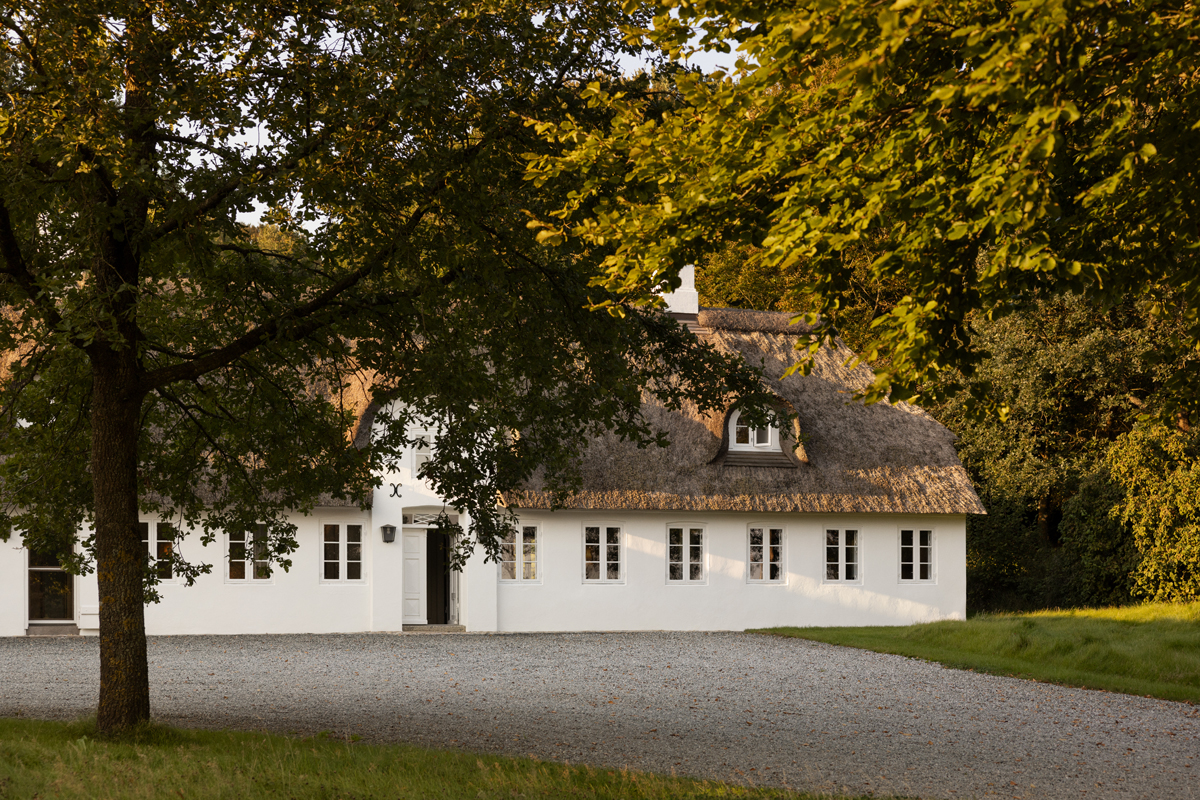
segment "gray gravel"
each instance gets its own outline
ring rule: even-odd
[[[1184,704],[974,674],[910,659],[802,641],[744,634],[636,633],[632,634],[200,636],[152,638],[150,644],[151,704],[155,718],[174,725],[317,733],[511,754],[823,791],[924,797],[1195,798],[1200,794],[1200,709]],[[98,641],[78,638],[0,638],[0,715],[70,719],[93,711],[98,685]]]

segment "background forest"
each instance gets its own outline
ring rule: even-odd
[[[1195,566],[1200,560],[1200,472],[1196,471],[1197,440],[1186,415],[1164,420],[1157,410],[1157,394],[1185,354],[1178,350],[1179,325],[1142,302],[1128,301],[1108,310],[1074,294],[1027,299],[1005,315],[974,315],[970,328],[983,356],[970,371],[946,370],[939,376],[948,399],[926,409],[958,436],[958,452],[990,514],[968,518],[968,604],[972,612],[1122,604],[1144,599],[1179,600],[1200,598]],[[733,244],[697,265],[697,282],[702,305],[807,312],[816,305],[807,288],[813,280],[801,264],[788,272],[765,266],[759,249]],[[907,291],[901,282],[884,283],[870,276],[868,248],[864,248],[836,317],[835,329],[855,352],[865,353],[872,339],[872,322],[889,312]],[[988,393],[1005,414],[979,414],[970,397]]]

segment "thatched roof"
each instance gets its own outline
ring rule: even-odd
[[[670,447],[639,449],[610,435],[593,441],[583,459],[583,489],[566,500],[565,508],[596,510],[646,510],[776,512],[986,514],[953,447],[954,435],[921,409],[906,403],[865,405],[851,396],[871,383],[872,373],[867,367],[848,368],[853,355],[843,344],[819,350],[810,375],[782,376],[797,359],[796,340],[810,331],[790,324],[790,314],[703,308],[690,328],[724,352],[737,353],[763,369],[767,385],[796,416],[802,446],[787,454],[796,440],[785,435],[785,447],[765,466],[746,465],[746,456],[728,453],[726,414],[669,411],[651,403],[645,408],[650,420],[670,437]],[[524,508],[551,508],[551,496],[536,484],[502,498],[505,503]]]

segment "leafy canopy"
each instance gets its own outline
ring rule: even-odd
[[[614,114],[610,128],[597,131],[572,114],[536,125],[546,140],[570,149],[532,158],[529,177],[539,186],[568,174],[583,178],[566,203],[540,220],[544,242],[583,241],[607,248],[604,276],[597,284],[632,302],[651,302],[653,289],[716,245],[738,241],[761,246],[765,265],[784,272],[803,261],[824,330],[829,333],[855,278],[856,254],[866,242],[875,253],[869,275],[880,285],[903,284],[906,292],[875,323],[863,357],[878,369],[867,400],[914,398],[936,403],[959,388],[931,379],[947,364],[969,373],[980,358],[967,319],[974,309],[997,317],[1047,295],[1076,292],[1108,307],[1134,297],[1186,322],[1170,346],[1179,357],[1164,396],[1186,411],[1200,409],[1200,272],[1196,259],[1200,218],[1196,171],[1200,162],[1200,50],[1191,3],[1153,0],[1114,4],[1088,0],[1024,0],[1017,2],[898,0],[889,6],[864,0],[780,2],[662,0],[649,36],[670,53],[685,51],[698,35],[702,48],[739,50],[737,75],[680,76],[681,107],[658,117],[646,114],[644,101],[594,81],[586,89],[590,104]],[[985,391],[975,402],[994,405]]]
[[[584,246],[550,254],[532,244],[522,208],[545,214],[561,202],[564,184],[550,181],[537,193],[521,180],[524,153],[550,151],[520,123],[520,114],[599,120],[574,87],[619,76],[620,26],[640,21],[608,2],[576,4],[439,0],[373,4],[342,0],[312,4],[29,1],[0,12],[0,354],[0,510],[6,529],[25,531],[27,545],[60,553],[74,570],[87,569],[96,536],[78,557],[72,551],[73,532],[95,522],[99,537],[110,536],[97,508],[152,512],[215,532],[269,523],[272,558],[284,564],[297,543],[287,514],[338,497],[364,502],[379,474],[406,444],[405,425],[420,416],[444,431],[427,474],[450,503],[471,513],[476,537],[491,553],[508,521],[495,498],[541,468],[555,488],[569,489],[586,438],[609,428],[642,443],[657,439],[639,411],[647,390],[673,405],[693,396],[702,406],[762,392],[753,374],[703,346],[665,317],[631,308],[622,319],[588,313],[587,305],[621,299],[589,284],[596,262]],[[367,448],[351,446],[350,426],[367,401],[401,403]],[[189,579],[209,568],[174,551],[174,572]],[[123,490],[99,485],[113,467],[137,472]],[[97,418],[116,406],[132,409],[127,428]],[[238,225],[238,214],[261,209],[262,227]],[[103,450],[134,455],[98,463]]]

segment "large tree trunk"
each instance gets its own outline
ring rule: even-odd
[[[112,732],[128,728],[149,719],[147,648],[144,621],[143,578],[147,563],[138,525],[137,452],[142,395],[138,385],[138,373],[131,347],[122,352],[105,351],[93,352],[92,433],[91,465],[94,496],[96,561],[100,601],[100,690],[97,722],[100,732]]]

